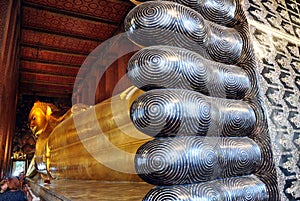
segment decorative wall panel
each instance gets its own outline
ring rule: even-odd
[[[287,34],[291,36],[300,37],[300,20],[299,16],[300,10],[299,3],[295,0],[270,0],[264,1],[250,0],[247,2],[246,0],[248,15],[249,19],[251,19],[257,22],[264,24],[264,25],[274,29],[273,32],[280,32],[283,34]]]
[[[299,191],[300,187],[300,164],[299,160],[300,152],[300,131],[300,78],[299,74],[300,70],[300,26],[299,22],[300,18],[300,6],[299,1],[288,0],[260,1],[255,1],[249,0],[245,5],[250,24],[254,42],[254,49],[257,57],[260,62],[258,67],[264,100],[268,113],[270,133],[278,177],[278,184],[281,196],[281,200],[300,200],[300,195]]]

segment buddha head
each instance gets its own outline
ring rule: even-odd
[[[37,136],[43,133],[46,129],[49,123],[50,116],[52,113],[52,109],[53,105],[51,104],[41,102],[37,101],[38,102],[35,102],[30,112],[29,117],[30,128],[34,135]]]

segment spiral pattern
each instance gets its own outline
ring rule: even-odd
[[[215,62],[205,59],[197,53],[182,48],[167,46],[153,46],[144,48],[131,57],[127,69],[127,76],[134,85],[144,90],[149,90],[159,88],[180,88],[193,90],[208,95],[217,97],[237,99],[242,99],[251,87],[250,81],[246,73],[240,68],[236,66],[223,64]]]
[[[253,108],[248,104],[244,101],[210,98],[211,103],[212,107],[215,112],[212,113],[212,123],[219,128],[220,132],[223,136],[243,136],[243,134],[250,134],[256,127],[256,116]],[[212,130],[209,134],[214,135],[212,134],[216,131]]]
[[[186,188],[184,188],[181,186],[173,186],[168,188],[164,188],[154,189],[150,190],[144,198],[143,201],[150,201],[155,200],[159,201],[168,200],[180,200],[178,199],[182,197],[186,198],[190,197],[190,189]]]
[[[242,45],[243,43],[241,38],[238,32],[234,29],[226,29],[226,30],[221,26],[210,26],[211,42],[206,44],[205,48],[213,60],[217,61],[221,61],[225,63],[232,63],[231,59],[232,60],[237,62],[242,52]],[[235,40],[235,43],[231,42]],[[230,40],[227,39],[230,38]]]
[[[131,118],[136,128],[144,133],[158,138],[143,145],[139,150],[135,160],[137,171],[145,181],[158,185],[175,185],[166,187],[157,187],[153,189],[146,195],[144,200],[243,200],[279,200],[275,168],[273,163],[265,111],[262,106],[263,102],[259,92],[259,88],[256,70],[256,63],[251,44],[249,28],[243,8],[239,1],[233,0],[163,0],[159,2],[152,1],[141,4],[129,13],[125,20],[125,29],[130,40],[141,46],[154,46],[145,48],[134,55],[130,61],[127,70],[127,74],[133,84],[142,89],[148,91],[134,102],[130,111]],[[253,172],[261,181],[253,176],[229,178],[205,182],[213,179],[252,174]],[[218,138],[212,137],[205,138],[200,135],[215,136],[223,136]],[[249,140],[242,136],[247,136],[256,142]],[[227,100],[225,99],[240,99],[244,100]],[[217,63],[210,60],[221,62]]]
[[[246,177],[235,177],[228,179],[219,180],[215,183],[220,187],[221,191],[226,192],[226,195],[228,195],[228,200],[236,200],[251,201],[255,201],[268,200],[269,195],[268,194],[266,186],[263,182],[256,177],[252,176],[248,176]],[[246,178],[248,179],[243,179]]]
[[[188,170],[187,169],[180,172],[174,173],[173,172],[174,168],[175,169],[181,168],[177,165],[182,164],[186,166],[187,166],[187,161],[185,156],[185,152],[182,141],[179,139],[175,142],[170,144],[169,142],[162,142],[161,146],[155,148],[151,146],[150,144],[146,144],[142,149],[147,150],[151,149],[155,149],[154,152],[148,154],[150,160],[145,160],[146,165],[150,167],[153,167],[152,172],[154,174],[148,175],[150,179],[154,180],[161,175],[165,175],[165,181],[169,183],[179,183],[187,177]],[[173,151],[166,156],[164,153],[167,151],[173,150],[174,149],[178,149],[177,153]],[[166,165],[166,161],[167,162],[170,161],[173,163],[169,163],[167,167]],[[172,179],[176,178],[176,180]]]
[[[165,186],[155,187],[148,192],[142,201],[160,201],[164,200],[173,201],[181,200],[182,201],[198,200],[215,201],[241,201],[239,200],[248,201],[266,201],[269,199],[267,189],[264,183],[254,176],[243,176],[245,177],[228,178],[201,183],[195,184],[176,186]]]
[[[143,180],[154,185],[169,185],[188,184],[207,181],[219,178],[250,174],[254,172],[260,162],[261,158],[260,150],[257,144],[249,138],[236,137],[228,138],[202,137],[198,137],[184,136],[186,137],[166,138],[158,138],[148,142],[141,146],[138,150],[135,159],[135,163],[136,171]]]
[[[242,52],[243,41],[236,30],[231,28],[222,27],[204,20],[200,14],[190,8],[177,3],[169,2],[158,2],[152,1],[150,2],[146,2],[139,5],[129,12],[125,19],[125,30],[128,34],[128,38],[140,46],[166,45],[182,47],[197,52],[207,58],[230,64],[234,64],[238,62]]]
[[[131,106],[130,115],[132,121],[136,128],[147,135],[159,137],[166,136],[210,135],[211,136],[246,136],[255,128],[256,118],[252,108],[244,102],[239,100],[228,100],[208,97],[193,91],[181,89],[157,89],[146,92],[135,100]]]
[[[273,174],[264,174],[256,176],[265,184],[266,184],[267,189],[269,193],[269,199],[270,201],[275,200],[280,200],[279,190],[277,184],[277,177],[275,172],[274,170]]]
[[[225,165],[220,167],[223,169],[222,176],[223,177],[228,177],[237,173],[238,172],[242,174],[248,174],[252,172],[248,170],[256,170],[260,165],[262,161],[261,154],[261,150],[258,145],[258,144],[251,140],[247,143],[251,146],[246,146],[244,138],[220,138],[219,140],[220,148],[221,146],[220,151],[222,156],[220,159],[220,164],[221,164]],[[231,149],[227,149],[228,145]]]
[[[164,1],[170,1],[178,3],[189,7],[197,11],[207,20],[223,25],[232,26],[237,23],[235,19],[236,5],[236,4],[235,0],[161,0]],[[140,0],[140,2],[145,2],[148,0]]]

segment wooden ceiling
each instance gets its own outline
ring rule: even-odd
[[[20,63],[20,94],[25,95],[56,97],[71,97],[73,90],[73,85],[79,69],[91,51],[103,42],[123,30],[123,21],[126,15],[135,5],[129,1],[123,0],[23,0],[21,8],[21,24]]]

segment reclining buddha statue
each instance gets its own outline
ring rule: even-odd
[[[131,122],[129,116],[129,106],[133,101],[142,91],[132,87],[120,94],[92,107],[89,107],[82,104],[76,104],[67,112],[62,117],[57,117],[52,113],[53,105],[46,103],[36,102],[31,110],[29,115],[30,127],[33,133],[38,136],[34,161],[29,169],[27,176],[33,176],[36,169],[40,174],[46,178],[62,178],[114,180],[142,181],[134,172],[134,153],[140,145],[152,138],[143,134],[136,129]],[[125,171],[114,171],[112,167],[118,168],[119,164]],[[114,156],[119,158],[111,158],[114,151],[115,150],[122,155]],[[94,148],[93,152],[87,151],[87,147]],[[119,107],[114,107],[115,111],[111,109],[112,104]],[[126,135],[124,132],[133,134],[131,136]],[[117,114],[117,118],[113,118],[114,116],[113,112]],[[76,119],[80,119],[75,126]],[[121,152],[129,153],[125,155]]]
[[[138,4],[125,18],[125,29],[128,39],[142,48],[128,61],[127,76],[133,85],[123,92],[93,106],[75,105],[62,118],[55,118],[49,105],[40,103],[34,106],[30,114],[30,125],[34,133],[39,135],[36,146],[35,166],[38,172],[50,178],[89,179],[108,181],[143,181],[156,186],[144,197],[144,201],[159,200],[247,200],[273,201],[279,199],[266,117],[260,94],[259,83],[255,69],[256,63],[251,44],[248,25],[241,4],[238,0],[210,1],[196,1],[173,0],[169,1],[148,1]]]

